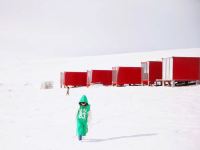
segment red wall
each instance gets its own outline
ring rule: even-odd
[[[198,57],[173,57],[173,79],[176,80],[183,81],[200,80],[200,58]]]
[[[162,79],[162,62],[156,61],[150,61],[149,64],[149,83],[151,84],[155,84],[153,83],[157,80],[155,79]]]
[[[91,83],[99,83],[105,85],[112,85],[112,71],[110,70],[92,70],[92,79]]]
[[[120,67],[118,68],[117,77],[117,85],[130,84],[141,84],[141,67]]]
[[[64,72],[64,85],[67,86],[86,86],[87,84],[87,73],[85,72]]]
[[[200,79],[200,56],[199,58],[199,81]]]

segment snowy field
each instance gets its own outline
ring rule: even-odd
[[[0,63],[0,150],[62,150],[71,149],[94,150],[110,149],[121,150],[121,149],[132,150],[200,150],[200,145],[199,141],[200,135],[200,86],[176,87],[172,88],[168,87],[151,87],[145,86],[117,87],[96,85],[88,88],[83,87],[70,89],[70,96],[65,96],[66,89],[59,89],[59,75],[61,71],[71,70],[76,71],[84,71],[88,69],[110,69],[114,66],[140,66],[140,61],[157,60],[161,60],[162,57],[177,56],[196,56],[200,57],[200,49],[187,49],[183,50],[179,50],[137,53],[115,55],[82,57],[78,58],[61,58],[41,60],[35,60],[33,59],[28,61],[18,60],[8,63]],[[89,132],[82,142],[78,141],[76,135],[76,124],[75,119],[78,106],[78,102],[82,94],[86,94],[91,105],[92,117],[89,127]],[[44,90],[40,89],[40,84],[47,80],[54,81],[54,88],[49,90]]]

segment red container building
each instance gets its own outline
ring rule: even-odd
[[[145,62],[141,62],[142,70],[142,84],[145,85],[153,85],[157,79],[160,79],[161,81],[162,77],[162,62],[160,61],[149,61]]]
[[[86,86],[87,84],[87,72],[63,72],[65,73],[61,74],[61,79],[63,82],[64,87],[69,86],[75,87],[80,86]]]
[[[122,86],[125,84],[133,85],[140,84],[141,84],[141,67],[113,67],[112,70],[112,83],[113,85]]]
[[[162,59],[163,63],[163,68],[162,72],[163,74],[162,79],[164,83],[167,81],[171,81],[171,83],[169,82],[173,87],[176,83],[181,82],[195,81],[198,83],[200,80],[200,57],[170,57],[168,58],[164,58]]]
[[[88,86],[92,84],[99,84],[108,85],[112,85],[112,70],[91,70],[87,72],[87,84]]]

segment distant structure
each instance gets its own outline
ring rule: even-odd
[[[45,82],[41,83],[41,87],[39,88],[44,89],[52,89],[53,87],[53,81],[43,81]]]
[[[112,70],[96,70],[96,69],[85,72],[60,72],[60,87],[68,87],[66,95],[69,95],[69,87],[73,87],[88,86],[95,84],[110,85],[116,86],[137,85],[147,85],[156,86],[160,85],[167,86],[176,86],[196,84],[200,84],[200,57],[171,57],[167,58],[162,58],[162,61],[151,61],[141,62],[141,67],[121,67],[123,66],[116,67],[112,67]],[[51,88],[52,86],[51,82],[47,82],[42,84],[41,88]]]
[[[93,84],[101,84],[106,86],[111,85],[112,85],[112,70],[89,70],[91,71],[87,71],[87,85],[89,86]]]
[[[145,62],[141,62],[142,70],[142,84],[145,85],[154,85],[156,80],[161,79],[162,79],[162,61],[149,61]]]
[[[113,67],[112,70],[113,71],[112,74],[112,84],[118,86],[131,85],[135,85],[139,84],[140,86],[141,82],[141,67]]]

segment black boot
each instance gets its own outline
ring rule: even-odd
[[[78,136],[78,140],[81,141],[82,140],[82,136]]]

